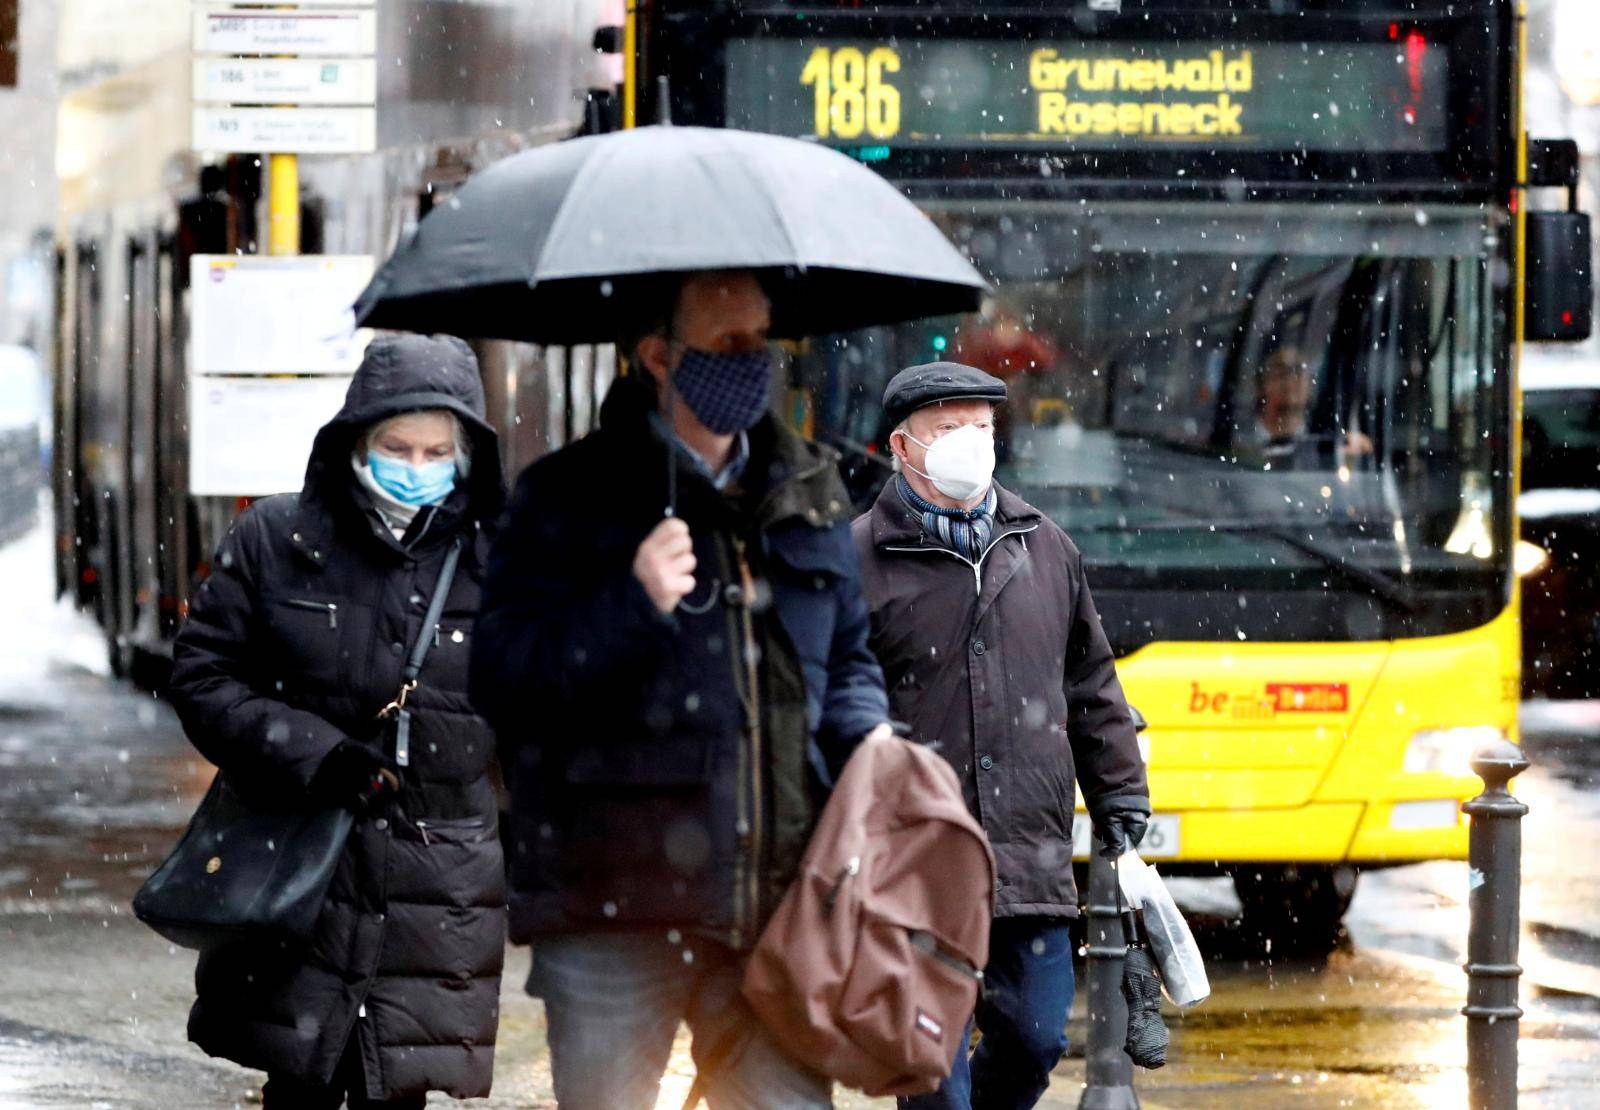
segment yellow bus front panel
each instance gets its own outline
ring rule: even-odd
[[[1483,628],[1453,635],[1378,643],[1154,644],[1123,660],[1118,668],[1129,699],[1146,718],[1153,806],[1177,841],[1165,858],[1188,862],[1342,861],[1378,863],[1466,857],[1466,831],[1458,806],[1481,788],[1466,761],[1485,738],[1515,735],[1518,653],[1514,609],[1509,610]]]

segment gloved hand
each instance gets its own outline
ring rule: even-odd
[[[1134,795],[1109,798],[1100,803],[1093,815],[1095,830],[1102,843],[1101,856],[1114,860],[1140,843],[1147,829],[1151,811],[1148,798]]]
[[[364,815],[397,798],[400,789],[399,769],[395,762],[374,748],[353,740],[344,740],[326,755],[309,784],[308,791],[314,801],[322,805],[347,807],[358,815]]]

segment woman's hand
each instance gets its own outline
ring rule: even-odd
[[[354,740],[345,740],[340,743],[322,760],[307,790],[313,799],[321,805],[346,807],[359,815],[367,813],[398,795],[400,784],[397,764],[378,750]]]

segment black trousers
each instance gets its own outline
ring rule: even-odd
[[[423,1110],[427,1096],[416,1095],[386,1100],[373,1100],[366,1097],[364,1075],[357,1039],[353,1034],[334,1073],[333,1083],[326,1085],[310,1083],[270,1072],[263,1090],[263,1110],[338,1110],[343,1105],[353,1110]]]

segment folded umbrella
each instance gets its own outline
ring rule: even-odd
[[[974,310],[986,288],[984,280],[921,211],[879,175],[832,149],[788,138],[727,129],[653,126],[552,144],[509,157],[483,170],[420,222],[415,234],[383,265],[355,305],[361,325],[555,344],[612,342],[630,319],[622,307],[665,275],[712,269],[752,269],[759,273],[773,300],[773,335],[793,337]]]
[[[1162,980],[1142,936],[1139,912],[1124,903],[1120,866],[1114,887],[1126,945],[1121,986],[1127,1012],[1127,1023],[1124,1050],[1134,1063],[1144,1068],[1155,1069],[1164,1066],[1169,1042],[1169,1034],[1161,1014]]]
[[[1154,962],[1147,948],[1130,931],[1121,987],[1128,1013],[1128,1022],[1124,1049],[1133,1062],[1144,1068],[1155,1069],[1164,1066],[1169,1042],[1169,1034],[1161,1014],[1162,983]],[[1135,928],[1133,914],[1129,914],[1130,926]]]

